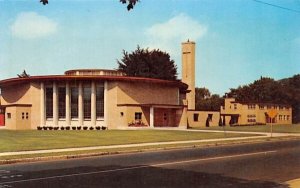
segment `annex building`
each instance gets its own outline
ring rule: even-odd
[[[225,98],[224,106],[221,106],[220,113],[221,118],[222,116],[222,121],[224,125],[261,125],[270,124],[270,123],[283,125],[286,124],[292,124],[292,107],[288,105],[278,104],[265,103],[245,102],[240,102],[235,100],[235,98]],[[269,117],[268,112],[271,110],[275,111],[276,115],[274,118]]]
[[[182,44],[182,61],[183,71],[186,73],[182,81],[171,81],[158,79],[135,77],[129,77],[120,72],[114,70],[92,69],[71,70],[66,71],[64,75],[55,75],[33,76],[17,78],[12,78],[0,81],[1,94],[0,103],[0,127],[4,129],[18,130],[27,129],[36,129],[42,126],[56,127],[79,126],[95,127],[98,126],[105,127],[109,129],[126,129],[130,127],[170,127],[187,128],[187,114],[188,106],[194,109],[195,103],[194,74],[195,60],[195,42],[186,42]]]

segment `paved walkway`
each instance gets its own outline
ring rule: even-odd
[[[270,137],[270,133],[260,132],[246,132],[230,131],[226,131],[226,133],[230,133],[251,134],[255,134],[258,136],[236,137],[229,138],[207,139],[198,140],[178,141],[159,142],[147,143],[132,144],[116,145],[102,146],[84,147],[76,148],[54,149],[40,150],[28,151],[8,152],[4,152],[0,153],[0,157],[3,156],[23,155],[32,154],[39,154],[52,153],[67,152],[74,151],[95,150],[107,149],[124,148],[140,147],[149,146],[167,145],[176,144],[198,143],[206,143],[220,141],[245,140],[259,138],[266,138]],[[294,136],[300,136],[300,134],[280,133],[273,133],[272,137]],[[221,132],[223,133],[225,131],[211,130],[187,130],[185,131],[198,132]]]

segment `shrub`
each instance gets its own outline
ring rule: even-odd
[[[49,130],[53,130],[53,127],[49,126],[48,128]]]
[[[76,130],[76,126],[74,126],[73,125],[72,130]]]
[[[86,126],[84,126],[83,129],[86,130],[89,128]]]
[[[95,130],[101,130],[101,127],[99,126],[94,127],[97,129]]]
[[[65,130],[65,126],[64,128],[63,126],[59,129],[64,130]]]
[[[81,126],[77,126],[77,130],[81,130]]]
[[[66,130],[70,130],[70,126],[66,126]]]
[[[102,130],[106,130],[108,128],[104,126],[101,127]]]
[[[59,129],[58,125],[57,127],[54,127],[54,130],[58,130]]]
[[[94,127],[90,127],[89,130],[94,130]]]
[[[47,130],[48,127],[47,126],[43,126],[43,129],[46,130]]]
[[[44,128],[40,126],[39,127],[38,125],[37,130],[42,130]]]

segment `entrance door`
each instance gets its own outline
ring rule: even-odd
[[[0,126],[5,126],[5,112],[4,108],[0,108]]]

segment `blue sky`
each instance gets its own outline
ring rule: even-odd
[[[262,76],[266,76],[278,79],[292,76],[300,73],[300,12],[289,11],[249,0],[143,0],[129,13],[124,5],[115,0],[49,0],[49,4],[44,6],[37,0],[0,0],[0,79],[15,77],[25,69],[29,75],[42,75],[63,74],[65,70],[81,68],[99,68],[112,69],[117,68],[117,59],[122,58],[122,50],[132,51],[139,45],[145,48],[158,48],[171,54],[178,67],[179,79],[181,75],[181,42],[189,39],[196,42],[196,87],[207,87],[212,93],[223,94],[231,88],[250,83]],[[300,0],[262,0],[265,2],[300,11]]]

